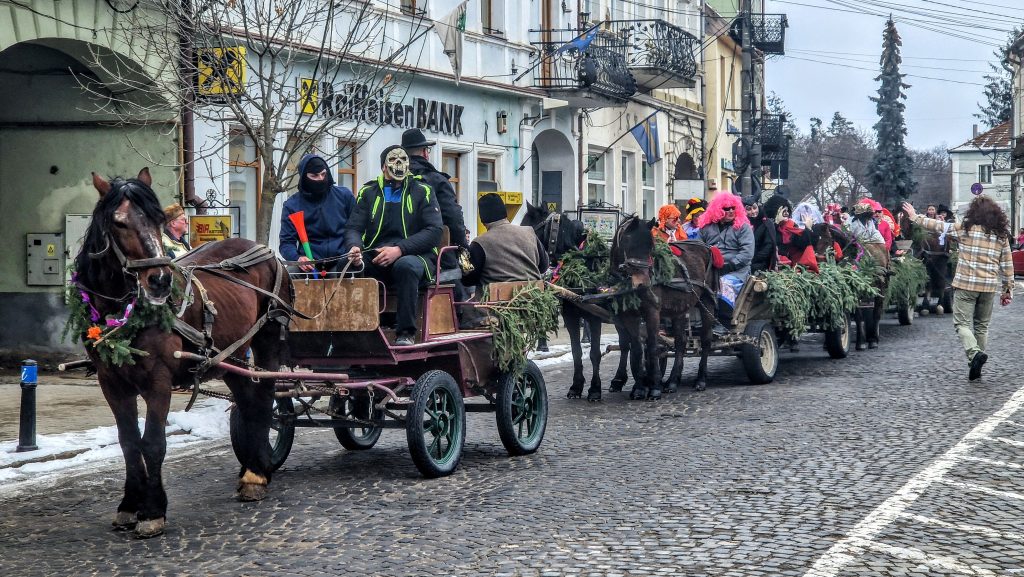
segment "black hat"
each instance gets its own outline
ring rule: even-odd
[[[787,199],[780,195],[776,194],[768,199],[764,204],[763,209],[766,216],[771,219],[775,218],[779,210],[784,207],[792,213],[792,206]]]
[[[403,132],[401,142],[401,146],[406,149],[413,149],[433,146],[437,143],[434,141],[427,141],[421,131],[416,128],[412,128]]]
[[[742,202],[745,207],[749,207],[758,204],[759,199],[757,195],[750,195],[742,199]]]
[[[485,224],[499,221],[507,218],[507,213],[504,202],[500,196],[494,193],[489,193],[480,197],[478,201],[478,208],[480,221]]]

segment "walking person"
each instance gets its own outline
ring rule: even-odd
[[[981,378],[982,368],[987,361],[987,335],[996,293],[1001,292],[1000,302],[1003,307],[1011,303],[1014,284],[1013,269],[1009,237],[1011,233],[1007,216],[994,200],[986,196],[978,196],[971,203],[963,220],[957,224],[918,215],[911,204],[904,202],[903,209],[912,220],[929,230],[950,235],[959,242],[959,254],[952,284],[954,291],[953,307],[954,327],[965,350],[969,368],[969,381]]]

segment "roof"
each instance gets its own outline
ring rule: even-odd
[[[806,202],[811,204],[817,206],[816,196],[830,197],[842,187],[852,188],[853,183],[857,185],[857,189],[855,193],[857,197],[871,197],[870,193],[864,186],[859,183],[855,183],[855,180],[844,166],[839,166],[824,182],[815,189],[813,193],[807,195],[799,202]]]
[[[954,148],[950,152],[956,151],[961,152],[982,149],[1004,149],[1008,150],[1012,148],[1011,129],[1012,121],[1006,121]]]

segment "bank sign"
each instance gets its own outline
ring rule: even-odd
[[[422,130],[454,136],[462,136],[464,132],[461,122],[464,110],[463,106],[436,100],[414,97],[411,104],[390,101],[381,91],[375,97],[364,83],[347,83],[337,88],[329,82],[316,83],[313,79],[299,78],[299,114],[316,114],[325,119],[336,119],[404,128],[418,128]]]

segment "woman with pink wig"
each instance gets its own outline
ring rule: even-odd
[[[699,217],[700,238],[704,243],[720,252],[722,257],[720,298],[728,305],[727,310],[720,310],[720,316],[730,318],[735,302],[735,298],[750,273],[750,267],[755,251],[755,239],[753,230],[740,197],[725,191],[720,191],[710,202],[704,214]]]

